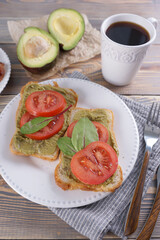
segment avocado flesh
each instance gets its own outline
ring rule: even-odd
[[[59,52],[59,45],[58,43],[50,34],[43,30],[39,28],[33,27],[29,27],[24,30],[24,33],[19,40],[17,47],[17,55],[19,60],[24,67],[29,71],[34,73],[38,72],[42,70],[43,71],[48,70],[55,62],[57,56]]]
[[[78,43],[82,37],[84,33],[85,29],[85,25],[84,20],[81,14],[75,10],[71,9],[66,9],[62,8],[54,11],[50,14],[48,21],[48,27],[49,31],[53,37],[57,40],[64,50],[70,50],[74,48]]]

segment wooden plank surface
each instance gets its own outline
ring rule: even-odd
[[[93,26],[99,29],[103,20],[110,15],[122,12],[126,12],[138,14],[147,18],[152,16],[160,20],[160,0],[85,0],[81,1],[77,0],[73,0],[67,1],[63,0],[59,1],[43,0],[0,0],[0,47],[4,49],[10,58],[12,66],[12,70],[11,77],[8,84],[0,96],[0,113],[11,99],[20,92],[21,87],[26,83],[31,80],[27,75],[25,71],[19,63],[16,54],[16,47],[9,34],[7,27],[7,20],[19,20],[29,18],[34,18],[48,14],[53,10],[60,7],[74,8],[81,12],[86,14]],[[87,239],[78,233],[45,207],[31,202],[19,195],[6,184],[4,180],[0,176],[0,239]],[[108,84],[103,78],[101,71],[101,60],[100,55],[94,58],[84,62],[74,64],[63,71],[57,73],[53,78],[66,77],[75,70],[79,71],[87,75],[91,81],[95,82],[104,86],[116,93],[125,95],[142,103],[149,105],[154,101],[160,101],[160,24],[157,30],[157,36],[156,40],[149,50],[140,70],[130,85],[118,88]],[[142,203],[139,223],[137,231],[128,238],[131,240],[135,239],[138,233],[143,225],[152,205],[156,189],[156,181],[154,178]],[[160,217],[159,217],[152,236],[151,240],[160,240]],[[103,239],[110,239],[121,240],[110,232]]]
[[[4,18],[0,16],[0,30],[1,28],[0,35],[0,43],[13,43],[13,41],[9,33],[7,23],[9,21],[16,21],[23,20],[29,18],[28,16],[22,18],[18,18],[18,19],[13,17],[5,18]],[[104,19],[110,15],[106,15],[106,16],[98,18],[92,18],[94,17],[89,18],[90,23],[98,30],[100,30],[101,25]],[[154,42],[154,44],[160,44],[160,25],[158,25],[157,28],[157,36]],[[141,15],[147,18],[153,15],[149,14],[147,15],[149,16],[144,16],[143,14]],[[158,14],[157,19],[159,21],[160,21],[160,17]],[[32,18],[34,18],[33,15]]]
[[[77,0],[63,1],[38,0],[30,1],[32,0],[18,0],[10,1],[4,0],[0,2],[1,13],[1,17],[13,17],[17,18],[26,17],[37,17],[45,14],[49,14],[52,10],[63,7],[69,8],[73,8],[88,15],[90,17],[100,18],[100,17],[105,18],[110,15],[115,13],[124,12],[136,13],[142,15],[146,17],[151,16],[155,16],[155,17],[159,16],[159,12],[160,4],[159,0],[106,0],[85,0],[81,1]]]
[[[160,60],[159,62],[160,56],[160,44],[156,45],[153,45],[149,50],[142,64],[141,68],[130,85],[123,87],[116,87],[104,81],[101,70],[101,59],[99,55],[87,61],[71,65],[63,71],[57,73],[54,78],[62,77],[60,76],[66,77],[71,73],[76,70],[81,72],[87,75],[91,80],[108,88],[116,93],[123,94],[127,94],[133,95],[131,94],[142,95],[160,95]],[[3,95],[8,94],[15,94],[19,93],[22,86],[30,80],[25,71],[19,63],[16,54],[16,48],[15,44],[0,44],[0,45],[8,55],[10,59],[12,64],[12,68],[11,77],[8,84],[2,93]]]

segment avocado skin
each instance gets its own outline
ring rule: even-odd
[[[73,49],[66,50],[64,49],[64,45],[63,44],[59,44],[59,48],[61,52],[65,53],[66,52],[71,52],[77,45],[72,48]]]
[[[57,59],[55,59],[55,60],[50,63],[49,63],[42,67],[38,68],[32,68],[25,66],[19,59],[19,61],[24,68],[28,71],[34,74],[37,74],[44,73],[52,68],[56,63]]]

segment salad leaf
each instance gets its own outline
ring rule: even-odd
[[[22,134],[29,134],[34,133],[38,131],[48,125],[49,123],[50,122],[59,116],[64,113],[71,108],[72,105],[71,105],[58,114],[52,117],[39,117],[35,118],[28,122],[23,125],[20,130]]]
[[[100,140],[99,139],[99,138],[96,127],[94,125],[87,117],[83,117],[78,121],[74,127],[72,134],[72,136],[71,140],[74,147],[77,151],[79,151],[84,148],[89,144],[92,142]]]
[[[68,156],[72,156],[77,152],[74,147],[72,143],[71,138],[67,137],[62,137],[58,139],[57,143],[59,148],[62,152]]]
[[[23,125],[20,130],[21,132],[21,133],[25,134],[29,134],[34,133],[38,131],[48,125],[50,121],[51,122],[53,119],[53,117],[39,117],[35,118],[28,122]]]

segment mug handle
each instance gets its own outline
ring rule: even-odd
[[[146,20],[148,20],[152,23],[155,28],[156,29],[157,29],[158,21],[158,20],[153,17],[151,17]]]

